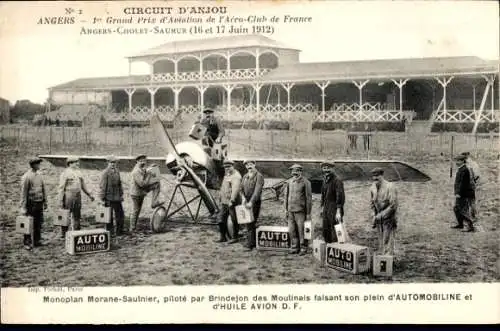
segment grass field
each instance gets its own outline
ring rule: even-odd
[[[1,185],[0,234],[1,243],[0,274],[2,287],[13,286],[69,286],[223,284],[332,283],[369,283],[386,281],[367,275],[351,275],[318,266],[311,254],[304,256],[292,256],[282,253],[266,251],[244,252],[241,245],[222,245],[212,242],[218,238],[216,226],[181,223],[168,224],[166,233],[150,234],[148,219],[142,219],[137,234],[124,236],[115,241],[110,252],[80,256],[71,256],[65,253],[63,242],[48,216],[41,234],[46,245],[29,252],[22,248],[22,236],[14,231],[19,202],[19,178],[27,169],[27,161],[32,155],[40,152],[28,146],[19,150],[12,144],[0,144]],[[417,157],[411,162],[434,179],[426,183],[398,183],[400,204],[394,282],[493,282],[499,279],[498,249],[499,229],[498,161],[492,158],[479,160],[485,184],[481,190],[480,221],[482,232],[464,233],[450,228],[454,221],[452,210],[452,181],[449,177],[449,162],[444,158],[429,158]],[[368,219],[368,187],[346,181],[346,226],[353,243],[376,248],[376,235]],[[56,189],[61,170],[43,162],[42,167],[49,194],[49,209],[55,209]],[[266,202],[262,210],[260,224],[286,225],[276,203]],[[84,196],[82,228],[96,227],[93,221],[94,205]],[[85,171],[92,193],[96,193],[99,171]],[[131,207],[126,184],[124,208],[127,220]],[[318,197],[314,197],[313,221],[318,219]],[[143,217],[151,215],[148,198],[143,207]],[[129,182],[128,173],[121,173],[124,184]],[[315,237],[320,235],[320,225],[315,223]],[[392,158],[404,160],[403,155],[397,155]],[[120,149],[110,150],[120,156]]]

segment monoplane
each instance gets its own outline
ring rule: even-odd
[[[216,158],[203,146],[194,140],[174,144],[158,115],[154,114],[150,120],[150,124],[160,144],[167,156],[162,157],[148,157],[148,163],[159,165],[160,174],[176,176],[173,191],[171,185],[162,185],[162,192],[170,191],[170,198],[166,204],[156,208],[150,220],[150,224],[152,232],[160,232],[168,220],[174,220],[174,215],[187,210],[188,220],[197,223],[214,223],[202,220],[205,218],[199,213],[203,205],[210,215],[216,215],[219,209],[219,205],[211,192],[219,190],[224,176],[223,160],[224,156]],[[278,200],[283,185],[290,176],[289,167],[297,162],[303,167],[303,175],[311,181],[313,194],[321,193],[323,174],[320,166],[324,159],[306,159],[252,158],[257,164],[258,169],[266,179],[264,190],[267,198],[262,200]],[[428,182],[431,178],[419,170],[404,162],[391,160],[334,160],[335,167],[334,172],[344,181],[371,181],[370,171],[376,167],[384,169],[384,177],[390,181],[415,182]],[[106,156],[79,156],[81,169],[104,169],[106,165]],[[135,163],[135,158],[131,156],[118,156],[117,165],[120,171],[127,172],[131,171]],[[64,167],[69,155],[40,155],[39,157],[59,167]],[[235,168],[243,175],[246,171],[243,159],[229,157],[234,163]],[[180,196],[182,200],[180,205],[173,204],[175,198]],[[197,207],[192,209],[192,203],[197,203]],[[185,194],[190,191],[194,194]]]

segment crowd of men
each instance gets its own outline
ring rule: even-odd
[[[248,160],[244,162],[247,171],[243,177],[234,167],[234,163],[227,159],[222,162],[225,172],[220,191],[220,209],[218,220],[220,238],[215,242],[233,244],[239,242],[239,226],[236,214],[236,206],[242,205],[251,210],[254,221],[246,225],[247,235],[244,246],[247,251],[256,247],[256,228],[261,208],[264,177],[257,169],[256,161]],[[302,175],[303,169],[299,163],[290,167],[291,178],[286,181],[283,187],[284,205],[284,216],[287,220],[291,243],[290,253],[304,255],[308,249],[305,237],[305,222],[311,220],[312,204],[311,182]],[[372,220],[372,227],[377,230],[379,244],[378,251],[384,255],[394,255],[395,232],[397,228],[398,195],[395,185],[385,179],[383,169],[377,168],[372,170],[372,183],[370,188]],[[460,228],[467,232],[474,231],[474,222],[477,215],[476,201],[479,179],[479,169],[468,153],[464,153],[455,158],[458,168],[455,181],[455,192],[456,202],[454,207],[457,223],[453,228]],[[335,163],[325,162],[320,165],[324,175],[321,196],[322,237],[326,243],[338,242],[335,225],[343,223],[345,198],[344,184],[335,172]],[[21,182],[21,214],[33,216],[34,222],[34,243],[29,235],[24,236],[24,247],[29,250],[41,244],[41,228],[43,220],[43,210],[47,208],[47,196],[43,180],[38,171],[42,159],[35,158],[29,161],[31,169],[23,175]],[[79,160],[70,156],[67,160],[67,167],[60,176],[58,200],[59,206],[66,211],[71,223],[72,230],[80,230],[82,199],[82,191],[94,202],[94,197],[88,190],[84,179],[78,168]],[[147,155],[140,155],[136,157],[136,164],[131,173],[130,193],[132,205],[132,213],[128,229],[131,234],[135,231],[144,200],[147,194],[151,191],[151,208],[155,209],[165,203],[160,198],[160,178],[146,166]],[[113,156],[107,158],[108,166],[102,173],[99,188],[99,202],[110,208],[110,222],[106,228],[119,236],[124,235],[123,185],[119,171],[116,166],[117,159]],[[203,141],[204,146],[212,147],[215,142],[220,142],[224,132],[221,122],[214,116],[212,109],[206,109],[200,122],[207,127],[206,135]],[[61,237],[65,237],[68,227],[61,225]],[[232,233],[229,233],[228,224],[229,215],[232,223]]]

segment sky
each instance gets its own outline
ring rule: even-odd
[[[486,59],[496,60],[500,58],[498,4],[494,1],[352,1],[347,2],[339,1],[222,1],[212,1],[211,6],[227,6],[228,16],[266,15],[269,19],[274,14],[282,19],[284,15],[313,17],[311,23],[294,24],[274,23],[274,33],[266,36],[285,44],[301,49],[300,62],[313,62],[397,58],[474,55]],[[91,26],[78,20],[90,21],[95,17],[104,18],[109,17],[124,18],[123,9],[127,7],[173,7],[175,11],[180,7],[207,6],[207,2],[185,1],[141,2],[124,1],[120,2],[15,2],[1,1],[0,7],[0,96],[13,103],[21,98],[43,103],[48,96],[48,87],[83,77],[127,76],[129,68],[125,57],[166,42],[200,38],[204,36],[182,35],[80,35],[80,28]],[[45,17],[65,16],[65,8],[75,9],[77,21],[75,25],[54,25],[36,24],[39,19]],[[147,65],[139,63],[133,66],[133,74],[146,74]],[[159,24],[135,26],[151,27]],[[104,28],[111,26],[99,25]]]

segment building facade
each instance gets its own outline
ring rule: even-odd
[[[426,58],[316,63],[303,63],[298,60],[301,51],[260,35],[243,35],[166,43],[129,57],[129,69],[134,62],[146,62],[150,70],[147,75],[130,75],[121,77],[84,78],[49,88],[51,102],[66,106],[80,104],[101,110],[107,123],[147,122],[153,111],[157,112],[163,121],[174,121],[179,115],[198,114],[203,107],[215,107],[226,122],[308,122],[312,128],[334,128],[351,124],[403,123],[416,119],[427,120],[431,125],[462,123],[472,125],[471,130],[476,131],[478,127],[498,122],[498,115],[500,91],[498,87],[499,61],[488,61],[475,57]]]

